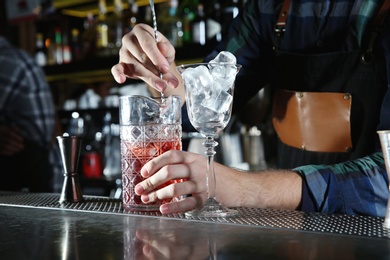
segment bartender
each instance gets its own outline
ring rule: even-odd
[[[388,92],[390,73],[390,50],[389,1],[378,1],[308,2],[304,4],[294,1],[257,1],[247,1],[243,11],[233,23],[228,37],[205,61],[212,59],[219,51],[226,50],[233,53],[242,67],[237,77],[233,109],[236,111],[269,82],[274,89],[273,122],[280,140],[278,149],[279,165],[283,170],[263,173],[254,177],[228,169],[217,167],[217,196],[228,206],[238,206],[279,207],[331,213],[364,214],[384,216],[388,193],[388,181],[376,133],[376,129],[390,129],[390,96]],[[166,94],[182,92],[180,78],[175,70],[174,49],[162,35],[158,46],[152,45],[153,29],[144,25],[140,25],[124,37],[119,63],[112,70],[114,76],[120,84],[127,77],[143,79],[158,90],[165,90]],[[140,184],[138,192],[147,200],[161,199],[176,190],[191,192],[194,196],[162,206],[161,211],[165,213],[190,209],[198,205],[205,193],[199,188],[190,188],[198,182],[193,171],[204,162],[194,155],[184,155],[179,157],[157,158],[151,165],[162,165],[175,164],[170,168],[170,178],[180,175],[178,164],[185,166],[191,183],[175,184],[157,191],[148,184],[162,181],[160,168],[145,166],[145,176],[152,176],[150,180]],[[233,188],[239,185],[247,188],[232,200],[222,186],[228,182]],[[231,184],[227,176],[239,182]],[[158,70],[163,73],[162,81],[158,76]],[[266,180],[268,188],[263,185]],[[185,123],[186,114],[183,109]]]

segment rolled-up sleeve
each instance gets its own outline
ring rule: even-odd
[[[311,165],[295,168],[294,171],[300,174],[303,178],[302,197],[302,205],[301,209],[306,212],[311,212],[313,211],[331,214],[368,215],[373,216],[384,217],[389,194],[389,182],[385,167],[382,153],[378,152],[360,159],[354,160],[332,165]]]

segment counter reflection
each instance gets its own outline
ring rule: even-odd
[[[119,259],[163,259],[263,259],[375,259],[386,259],[390,254],[390,239],[351,235],[342,235],[334,233],[300,231],[295,229],[263,227],[169,218],[165,217],[118,214],[92,213],[79,211],[55,210],[1,206],[0,223],[0,245],[1,259],[102,259],[106,260]]]

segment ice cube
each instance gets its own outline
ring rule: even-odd
[[[230,64],[235,65],[237,61],[235,56],[231,53],[227,51],[221,51],[214,59],[209,62],[212,63],[226,63]]]
[[[158,102],[158,101],[148,97],[142,97],[142,99],[140,99],[140,105],[139,107],[141,118],[142,123],[149,123],[153,122],[154,123],[158,123],[160,118],[160,106]]]
[[[210,72],[215,82],[219,82],[224,90],[227,91],[231,88],[235,80],[236,72],[237,74],[237,69],[235,65],[226,64],[222,64],[220,63],[216,64],[213,63],[209,65],[210,68]]]
[[[203,65],[201,65],[194,68],[190,68],[186,69],[182,76],[185,86],[189,85],[189,86],[198,88],[202,87],[206,87],[212,83],[213,79],[207,67]]]
[[[135,95],[135,96],[122,97],[120,105],[121,107],[120,119],[121,125],[132,125],[150,123],[158,123],[159,119],[160,109],[159,103],[151,98],[143,96],[139,96]]]
[[[206,66],[200,65],[195,68],[192,75],[197,80],[200,85],[198,87],[202,86],[203,87],[207,87],[212,84],[213,80],[213,78],[211,75],[209,70]]]
[[[197,79],[193,76],[193,72],[191,72],[195,69],[191,68],[187,68],[182,74],[182,77],[183,81],[186,91],[197,93],[201,92],[203,90],[200,88],[198,88]]]
[[[200,106],[199,107],[195,107],[192,109],[192,113],[190,114],[197,125],[204,127],[204,125],[210,122],[221,122],[224,120],[224,116],[226,116],[222,113],[219,113],[213,110],[206,107]]]
[[[197,106],[201,105],[201,104],[206,97],[206,93],[204,92],[199,93],[195,92],[188,91],[186,94],[186,96],[187,102],[191,103],[192,106]]]
[[[230,94],[218,87],[219,83],[219,82],[215,84],[213,90],[208,98],[203,100],[202,105],[203,106],[214,111],[218,113],[223,113],[227,111],[229,111],[233,98]]]
[[[165,100],[161,105],[160,110],[160,114],[161,122],[164,124],[171,124],[180,123],[181,121],[181,110],[180,106],[181,106],[180,98],[177,96],[170,96],[165,99]]]
[[[235,65],[237,61],[236,62],[236,57],[231,53],[227,51],[221,51],[214,59],[209,62],[209,64],[210,72],[215,82],[216,81],[220,81],[222,86],[226,91],[230,88],[231,88],[234,82],[237,71],[237,69]]]

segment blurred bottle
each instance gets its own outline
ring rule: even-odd
[[[82,164],[82,169],[83,175],[87,178],[100,178],[102,175],[102,163],[101,154],[100,154],[98,145],[99,141],[95,139],[92,143],[86,145],[83,157]]]
[[[207,10],[206,14],[207,20],[207,27],[208,39],[215,40],[213,41],[218,42],[222,41],[222,20],[221,5],[219,1],[220,0],[212,0],[214,1],[210,1]]]
[[[178,0],[171,0],[167,3],[162,3],[158,5],[158,15],[157,15],[159,30],[170,41],[173,46],[177,47],[181,47],[183,44],[183,27],[181,19],[179,19],[178,14]]]
[[[81,60],[82,58],[82,52],[80,42],[80,34],[78,29],[77,28],[73,28],[71,31],[71,43],[72,59],[75,61]]]
[[[185,0],[180,3],[179,7],[181,20],[182,20],[183,36],[183,44],[188,44],[192,43],[192,39],[191,24],[195,17],[198,4],[198,0]]]
[[[66,128],[66,133],[67,133],[72,136],[78,136],[83,137],[85,132],[85,123],[84,118],[82,118],[78,112],[72,112],[71,117],[69,120],[69,124],[67,130]]]
[[[207,22],[204,11],[204,7],[203,4],[198,4],[197,8],[197,12],[195,16],[195,17],[191,23],[192,38],[192,42],[198,44],[205,45],[207,42]]]
[[[35,59],[38,65],[41,66],[45,66],[47,62],[47,59],[44,47],[43,36],[43,34],[41,33],[37,33],[36,36],[36,42],[35,55]]]
[[[241,4],[239,0],[226,0],[222,5],[222,32],[223,38],[226,34],[227,35],[230,25],[232,21],[239,13],[241,8]]]
[[[78,105],[79,109],[97,109],[99,106],[101,99],[100,95],[99,95],[92,89],[87,89],[84,94],[81,95],[78,101]]]
[[[62,39],[61,30],[60,28],[56,28],[55,31],[55,48],[54,46],[55,52],[55,63],[59,65],[63,63],[63,54]]]
[[[72,54],[71,47],[69,43],[68,36],[69,35],[65,34],[63,36],[62,47],[63,63],[70,63],[72,60]]]
[[[89,13],[84,21],[84,30],[82,36],[82,52],[83,58],[95,56],[96,50],[97,32],[95,19],[92,13]]]
[[[122,0],[115,0],[114,3],[114,12],[112,16],[111,28],[112,34],[113,32],[114,46],[112,52],[112,54],[118,54],[118,52],[121,46],[121,42],[124,30],[123,21],[123,5]]]
[[[55,47],[53,40],[49,37],[48,36],[45,40],[45,46],[47,51],[46,53],[47,59],[47,63],[48,65],[52,65],[56,64],[55,55],[56,52]]]
[[[128,0],[128,7],[125,11],[124,9],[124,31],[123,33],[125,34],[131,31],[137,23],[139,23],[140,18],[139,17],[139,7],[136,1],[137,0]]]
[[[150,5],[146,5],[144,8],[144,15],[143,20],[142,22],[151,26],[153,25],[153,21],[151,7]]]
[[[82,118],[83,128],[82,126],[83,132],[82,130],[83,144],[84,148],[81,155],[80,161],[80,165],[83,175],[87,178],[100,178],[102,175],[102,152],[101,148],[102,136],[100,129],[97,125],[97,121],[95,117],[87,111],[84,111],[82,115],[78,118]]]
[[[107,112],[104,117],[103,123],[102,136],[104,146],[103,151],[104,149],[104,162],[103,175],[108,179],[112,179],[120,177],[121,171],[120,146],[119,129],[119,124],[114,124],[111,112]]]
[[[106,17],[107,11],[106,1],[104,0],[99,0],[99,11],[97,27],[97,55],[100,56],[107,56],[110,54],[109,45],[109,29]]]

